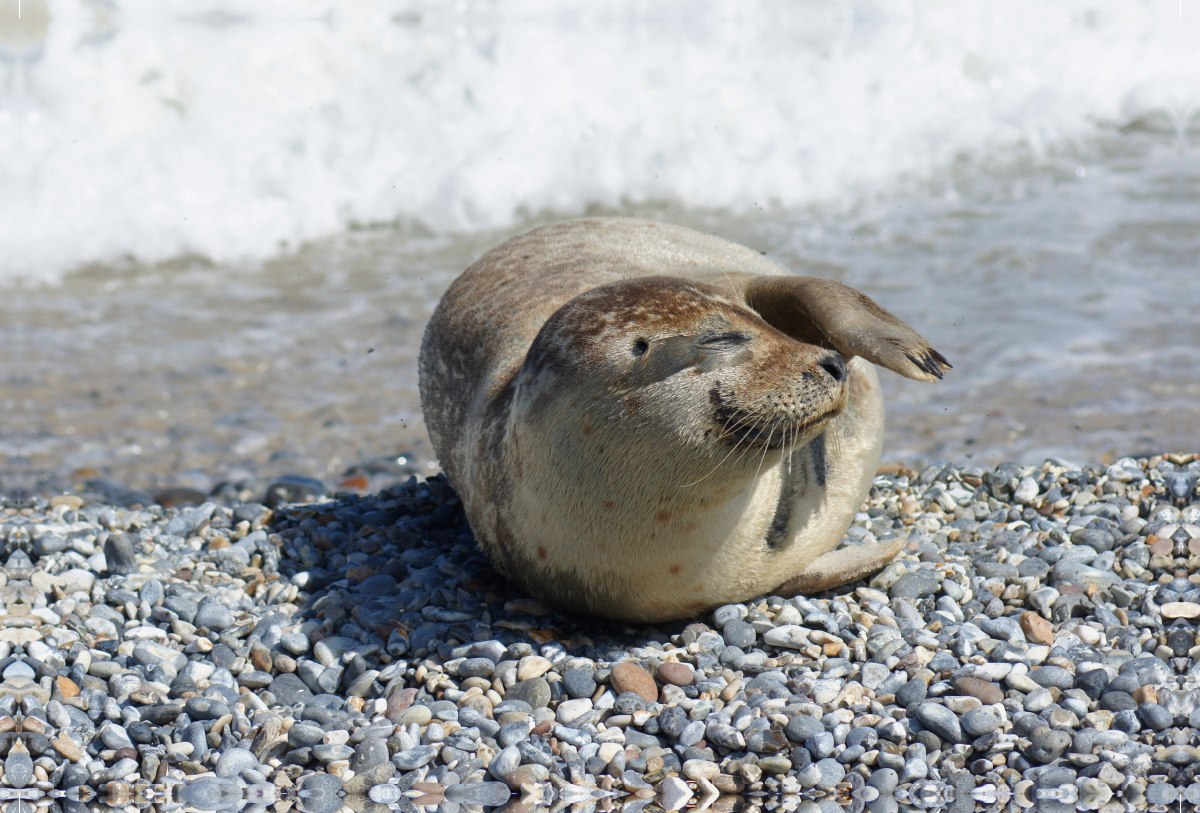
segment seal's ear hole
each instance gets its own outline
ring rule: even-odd
[[[645,354],[649,350],[649,345],[647,341],[643,339],[638,339],[634,344],[632,351],[634,355],[639,357]]]

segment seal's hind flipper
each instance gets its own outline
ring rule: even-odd
[[[752,279],[745,288],[746,303],[772,326],[799,341],[839,351],[847,359],[858,356],[912,379],[932,382],[942,378],[950,363],[910,327],[859,291],[832,280],[810,277],[765,276]]]
[[[809,564],[804,571],[774,590],[772,594],[786,598],[801,594],[817,593],[856,581],[885,566],[898,554],[904,542],[898,538],[888,543],[881,543],[843,548],[825,553]]]

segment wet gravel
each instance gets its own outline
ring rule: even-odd
[[[1197,455],[1169,455],[1077,468],[1062,461],[984,470],[951,464],[881,474],[843,544],[872,544],[900,536],[908,541],[899,558],[871,579],[821,595],[730,604],[692,621],[634,628],[560,615],[508,587],[475,547],[457,499],[444,478],[396,483],[370,495],[325,495],[320,484],[292,478],[261,489],[177,496],[166,509],[147,495],[94,484],[66,494],[9,495],[0,518],[5,565],[0,576],[0,803],[63,810],[145,807],[318,813],[403,811],[554,810],[889,811],[903,809],[1083,811],[1182,810],[1200,804],[1200,503]]]

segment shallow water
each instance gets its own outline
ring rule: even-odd
[[[1098,123],[1200,126],[1200,11],[1172,0],[1126,2],[989,0],[793,0],[695,0],[681,16],[640,0],[613,0],[564,10],[540,0],[377,0],[213,0],[197,6],[138,0],[0,0],[0,280],[53,280],[82,263],[157,262],[192,253],[223,263],[264,259],[358,223],[420,222],[440,232],[509,227],[525,216],[658,201],[746,214],[768,205],[785,211],[817,204],[841,206],[890,190],[897,180],[930,178],[955,162],[1036,153],[1092,137]]]
[[[1051,455],[1085,462],[1144,452],[1195,449],[1200,420],[1200,177],[1193,148],[1168,133],[1111,133],[1085,145],[1038,161],[951,172],[919,189],[851,209],[744,215],[669,207],[603,210],[676,222],[713,232],[761,250],[801,273],[836,278],[863,290],[916,328],[955,364],[943,382],[929,386],[882,372],[889,413],[885,459],[910,463],[931,459],[1039,462]],[[92,469],[130,483],[211,485],[216,477],[304,473],[335,482],[353,464],[375,459],[385,467],[427,472],[435,465],[423,431],[414,364],[424,324],[442,290],[473,258],[521,227],[454,238],[389,227],[343,234],[266,263],[260,270],[183,260],[155,267],[97,268],[70,275],[62,285],[17,289],[0,302],[0,341],[12,351],[0,389],[9,417],[0,433],[8,478]]]

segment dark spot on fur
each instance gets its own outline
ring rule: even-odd
[[[581,429],[582,433],[586,436],[592,434],[594,430],[591,424],[584,424]]]
[[[631,395],[624,399],[624,405],[627,412],[632,413],[637,413],[640,409],[642,402],[640,397]]]
[[[656,515],[656,520],[660,522],[666,522],[672,518],[672,514],[668,509],[664,509],[659,511]]]
[[[615,506],[615,502],[611,500],[605,500],[602,504],[606,510],[612,510]]]
[[[766,537],[768,549],[776,550],[782,547],[790,523],[792,511],[792,502],[797,489],[797,484],[802,482],[805,478],[803,471],[798,468],[794,469],[785,466],[783,470],[783,481],[778,504]]]
[[[810,442],[809,447],[810,448],[814,472],[814,478],[818,486],[823,489],[826,487],[827,473],[826,453],[825,444],[825,436],[822,434],[816,437]]]
[[[676,564],[669,567],[669,571],[671,575],[678,575],[681,573],[682,569],[681,565]]]
[[[539,559],[544,561],[549,557],[544,547],[538,545],[537,551],[537,555]]]

